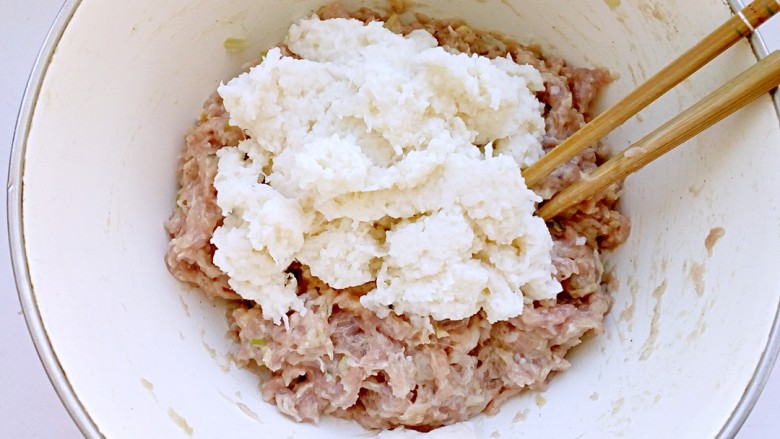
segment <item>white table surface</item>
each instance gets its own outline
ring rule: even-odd
[[[3,248],[0,252],[0,438],[77,438],[82,436],[60,402],[39,361],[26,328],[14,285],[6,239],[0,239]],[[0,0],[0,158],[7,163],[18,108],[28,76],[39,48],[64,0]],[[780,372],[775,371],[751,415],[737,437],[743,439],[780,438]],[[780,19],[775,19],[762,28],[770,48],[780,48]],[[6,230],[6,205],[2,202],[1,229]],[[7,180],[7,166],[1,165],[0,178]]]

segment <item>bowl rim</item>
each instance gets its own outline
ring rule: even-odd
[[[34,291],[29,273],[22,218],[23,180],[26,145],[32,119],[45,75],[61,38],[82,0],[65,0],[50,28],[42,46],[37,55],[27,82],[18,113],[12,141],[8,175],[7,212],[9,246],[11,255],[11,262],[18,295],[28,329],[40,360],[53,387],[65,408],[83,435],[89,438],[99,438],[103,435],[78,398],[63,369],[48,337],[36,301]]]
[[[66,375],[53,348],[43,323],[42,317],[38,308],[29,272],[24,237],[22,200],[23,196],[23,180],[26,146],[32,119],[43,81],[58,44],[82,0],[66,0],[61,8],[50,29],[33,65],[19,109],[12,140],[8,177],[7,212],[9,245],[13,273],[20,302],[28,329],[40,360],[60,400],[83,435],[89,438],[103,437],[97,425],[77,396]],[[740,400],[718,433],[717,438],[733,438],[742,426],[756,403],[769,377],[780,351],[780,307],[776,312],[765,350]],[[757,59],[765,58],[769,52],[765,42],[759,33],[755,33],[749,38]],[[734,13],[746,6],[744,0],[726,0]],[[776,111],[780,119],[780,93],[776,90],[772,92]]]

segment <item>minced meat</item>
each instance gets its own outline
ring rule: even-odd
[[[200,288],[211,298],[233,299],[232,326],[239,348],[235,358],[239,365],[257,364],[271,371],[271,377],[260,384],[264,398],[297,421],[316,421],[325,414],[354,420],[370,429],[405,427],[424,431],[467,419],[482,412],[494,413],[502,402],[526,389],[541,390],[555,373],[568,369],[567,350],[580,343],[584,334],[603,332],[603,320],[611,305],[609,275],[605,275],[599,252],[615,248],[626,239],[630,229],[628,219],[616,210],[620,189],[617,185],[547,223],[554,241],[552,260],[564,290],[557,298],[528,303],[520,316],[491,325],[483,312],[462,320],[435,320],[391,313],[382,319],[362,306],[359,299],[373,288],[372,283],[342,290],[331,288],[296,261],[286,271],[297,280],[297,293],[307,312],[289,312],[287,328],[262,318],[262,308],[237,296],[228,285],[228,278],[213,264],[212,234],[222,221],[213,181],[217,171],[217,151],[226,146],[235,146],[247,137],[239,128],[231,127],[219,96],[215,94],[205,103],[202,117],[187,138],[178,173],[177,207],[165,226],[171,238],[165,263],[176,278]],[[598,92],[611,79],[605,70],[572,67],[559,58],[544,57],[538,47],[521,45],[498,34],[474,30],[459,20],[435,20],[418,14],[416,22],[404,25],[397,16],[364,9],[350,13],[334,4],[319,11],[320,18],[351,17],[365,21],[382,20],[395,32],[406,34],[417,28],[429,31],[441,45],[458,51],[493,57],[510,55],[516,62],[531,64],[542,73],[545,89],[536,96],[545,106],[546,130],[543,147],[549,151],[588,121],[590,105]],[[534,190],[545,200],[596,168],[607,156],[602,145],[594,145],[551,174]]]

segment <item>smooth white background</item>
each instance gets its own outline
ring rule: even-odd
[[[6,239],[0,239],[2,246],[0,253],[0,438],[76,438],[82,437],[57,397],[39,361],[26,328],[14,285]],[[27,79],[40,46],[64,0],[0,0],[0,158],[0,163],[7,163],[18,109]],[[780,372],[775,371],[754,410],[739,435],[738,439],[780,438]],[[780,18],[776,18],[762,28],[770,48],[780,48]],[[3,203],[0,227],[6,230],[6,211]],[[1,165],[0,176],[4,182],[7,176],[7,166]]]

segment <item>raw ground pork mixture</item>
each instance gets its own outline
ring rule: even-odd
[[[272,372],[260,385],[264,398],[297,421],[317,421],[323,414],[354,420],[371,429],[405,427],[423,431],[468,419],[478,414],[495,412],[504,401],[526,389],[542,390],[555,373],[570,367],[564,355],[587,334],[603,332],[603,320],[611,305],[609,274],[605,275],[599,252],[619,246],[629,234],[629,221],[614,208],[619,196],[618,186],[547,223],[554,240],[553,261],[564,290],[555,300],[533,302],[516,318],[490,325],[483,312],[461,321],[438,321],[391,314],[383,320],[361,306],[358,298],[372,289],[374,284],[336,291],[295,263],[288,269],[298,280],[298,292],[309,312],[304,315],[289,313],[289,330],[263,318],[259,306],[242,299],[228,287],[227,276],[211,261],[215,250],[209,239],[222,220],[213,182],[217,169],[216,151],[225,146],[234,146],[245,137],[243,131],[228,124],[228,116],[216,92],[205,104],[200,120],[187,137],[178,172],[177,207],[165,227],[171,237],[166,262],[171,272],[180,280],[198,287],[210,297],[232,301],[232,327],[240,347],[235,359],[239,365],[259,364]],[[363,9],[351,14],[334,4],[319,11],[320,18],[350,17],[365,21],[382,20],[393,31],[404,34],[422,28],[433,34],[440,44],[462,52],[493,57],[511,55],[516,62],[531,64],[542,73],[546,90],[537,96],[545,105],[546,134],[542,145],[549,151],[587,122],[590,103],[611,77],[606,71],[572,67],[560,58],[544,57],[538,47],[524,46],[495,33],[476,31],[458,20],[434,20],[419,14],[415,23],[402,24],[396,16]],[[547,200],[605,160],[605,149],[593,146],[548,177],[535,191]]]

